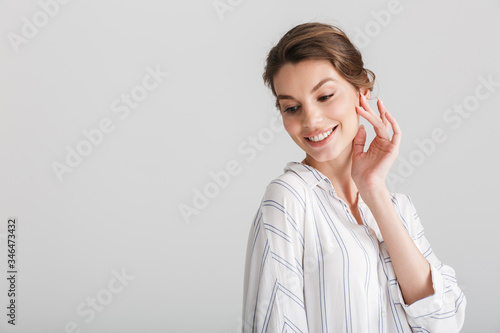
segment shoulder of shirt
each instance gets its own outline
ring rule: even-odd
[[[403,223],[413,238],[415,236],[423,230],[423,226],[420,222],[417,212],[410,196],[406,194],[400,193],[391,193],[393,203],[401,215]]]
[[[272,189],[278,191],[283,191],[287,192],[286,187],[294,188],[298,192],[303,193],[310,189],[310,188],[303,179],[294,172],[290,170],[284,171],[284,173],[270,181],[265,189]]]
[[[309,195],[308,193],[312,190],[301,177],[291,170],[286,170],[284,173],[270,181],[267,186],[262,199],[262,203],[268,201],[272,201],[290,209],[294,206],[299,211],[304,211]]]
[[[413,203],[410,196],[406,194],[402,193],[394,192],[392,192],[390,193],[393,200],[393,202],[396,201],[395,203],[399,204],[402,208],[407,208],[414,209]]]

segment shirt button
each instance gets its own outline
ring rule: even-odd
[[[438,301],[433,302],[433,306],[434,310],[438,310],[442,308],[442,302],[440,300],[436,300]]]

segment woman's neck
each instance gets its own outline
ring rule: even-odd
[[[358,190],[351,176],[352,156],[352,147],[348,147],[335,159],[323,162],[318,162],[308,154],[302,163],[312,166],[324,175],[331,181],[338,196],[344,200],[348,205],[353,206],[357,204],[357,200]]]

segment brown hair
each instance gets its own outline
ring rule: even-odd
[[[271,89],[274,96],[277,97],[274,85],[274,75],[280,70],[282,66],[288,63],[295,64],[303,60],[310,59],[324,59],[329,60],[342,77],[350,83],[358,90],[363,87],[373,91],[375,76],[373,72],[365,68],[360,51],[351,42],[345,33],[339,28],[335,26],[316,22],[299,24],[288,31],[270,51],[267,57],[265,69],[263,76],[265,84]],[[279,109],[278,99],[275,106]]]

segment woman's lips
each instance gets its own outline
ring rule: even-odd
[[[320,130],[313,132],[309,133],[303,137],[307,138],[313,138],[315,136],[319,136],[317,135],[322,134],[330,131],[336,126],[333,126],[327,129],[321,130]]]
[[[336,126],[329,130],[314,136],[312,140],[318,140],[319,138],[319,141],[313,141],[309,138],[311,137],[305,137],[305,138],[309,145],[313,147],[320,147],[326,145],[333,137],[335,133],[338,126],[337,124]],[[325,137],[323,137],[323,133],[329,133],[327,132],[332,131]]]

